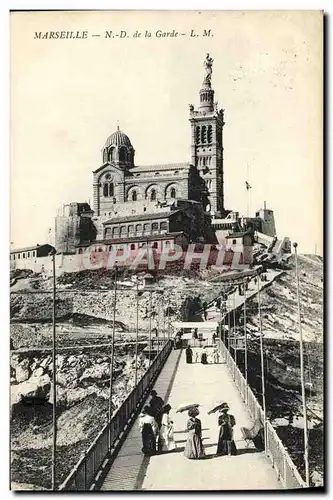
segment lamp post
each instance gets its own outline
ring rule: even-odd
[[[228,350],[230,353],[230,336],[231,338],[230,331],[230,318],[229,301],[229,295],[227,295],[227,310],[228,326]]]
[[[56,489],[56,455],[57,433],[57,425],[56,412],[57,400],[56,377],[56,285],[55,262],[55,252],[52,252],[52,260],[53,282],[53,296],[52,319],[52,364],[53,368],[52,373],[53,398],[52,415],[52,426],[53,430],[52,451],[52,490],[55,491]]]
[[[157,356],[159,355],[160,347],[159,343],[160,335],[160,317],[158,307],[158,296],[156,299],[157,308],[156,306],[156,316],[157,340]]]
[[[235,369],[237,366],[237,349],[236,330],[236,323],[235,304],[235,296],[236,292],[234,290],[233,295],[233,322],[234,340],[234,351]]]
[[[135,360],[135,388],[137,385],[137,374],[138,368],[137,364],[138,354],[138,340],[139,320],[139,291],[138,287],[139,281],[138,283],[138,278],[137,276],[136,285],[136,341]]]
[[[152,291],[150,291],[149,300],[149,368],[151,364],[151,342],[152,324]]]
[[[115,268],[114,294],[113,320],[113,327],[111,344],[110,355],[110,381],[109,404],[109,424],[111,423],[112,415],[112,407],[113,385],[113,372],[114,356],[115,334],[116,311],[117,299],[117,268]],[[109,433],[109,448],[111,448],[111,433]]]
[[[262,325],[261,316],[261,303],[260,290],[260,286],[259,273],[258,275],[258,306],[259,322],[260,342],[261,364],[262,391],[262,399],[264,419],[264,433],[265,453],[267,450],[267,439],[266,418],[266,410],[265,391],[265,387],[264,364],[263,341]]]
[[[245,353],[245,357],[244,361],[245,365],[245,372],[246,392],[246,403],[248,400],[248,362],[247,341],[247,330],[246,309],[246,284],[244,279],[244,327]]]
[[[223,297],[224,316],[224,327],[223,329],[224,339],[223,341],[226,348],[226,337],[227,319],[227,297],[225,294]]]
[[[167,298],[168,298],[167,303],[167,311],[168,327],[168,340],[170,340],[170,297],[168,293]]]
[[[220,298],[220,314],[219,331],[219,338],[221,342],[222,340],[222,298]]]
[[[306,401],[305,388],[304,365],[303,342],[302,328],[301,313],[300,298],[299,281],[298,264],[297,247],[298,245],[295,241],[293,244],[295,251],[295,266],[296,278],[297,292],[298,314],[299,329],[300,343],[300,360],[301,382],[302,399],[303,407],[304,429],[304,458],[305,466],[306,484],[308,488],[310,483],[309,476],[308,446],[308,431],[307,414]]]
[[[163,331],[163,346],[165,343],[165,315],[164,302],[165,292],[163,291],[161,295],[162,305],[162,313]]]

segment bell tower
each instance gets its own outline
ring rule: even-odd
[[[196,111],[193,105],[190,105],[191,143],[191,163],[197,168],[205,182],[209,195],[209,206],[207,207],[211,214],[215,216],[223,216],[224,212],[224,190],[223,167],[223,138],[224,112],[223,108],[219,110],[217,102],[214,102],[214,91],[211,86],[211,81],[213,60],[207,53],[204,63],[206,74],[199,94],[200,100],[200,104]]]

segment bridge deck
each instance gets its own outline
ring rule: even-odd
[[[153,490],[157,491],[170,490],[250,490],[267,489],[276,490],[282,487],[278,481],[275,473],[263,452],[258,452],[253,448],[246,449],[240,430],[241,426],[252,426],[248,412],[224,363],[203,365],[196,363],[189,365],[185,363],[185,352],[172,351],[154,387],[160,395],[172,405],[171,417],[175,425],[176,450],[151,457],[144,457],[141,452],[141,438],[137,421],[133,426],[119,453],[105,479],[102,490]],[[236,417],[235,440],[239,455],[231,457],[215,457],[218,432],[216,415],[208,416],[207,412],[216,402],[222,400],[228,402],[232,414]],[[187,436],[186,431],[187,414],[174,413],[179,404],[197,402],[202,405],[200,414],[203,430],[203,440],[207,457],[203,460],[189,460],[184,457],[183,452]]]
[[[245,300],[245,295],[239,295],[238,286],[236,291],[230,294],[229,294],[227,303],[226,304],[226,308],[228,312],[232,311],[243,305]],[[272,269],[268,269],[266,273],[267,281],[259,281],[259,287],[261,291],[268,286],[275,280],[284,273],[284,271]],[[248,284],[248,289],[246,292],[246,301],[256,296],[258,292],[258,284],[255,283],[253,277]],[[212,304],[207,310],[207,321],[220,321],[220,313]]]

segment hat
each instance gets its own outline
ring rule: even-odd
[[[190,417],[194,417],[198,415],[199,415],[199,411],[197,407],[193,407],[188,410],[188,416]]]
[[[226,402],[222,404],[220,408],[220,411],[226,411],[230,410],[230,409],[227,403]]]
[[[171,409],[171,405],[169,404],[167,404],[163,406],[161,410],[161,413],[166,413],[170,411]]]

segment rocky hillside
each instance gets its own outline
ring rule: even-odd
[[[11,473],[12,481],[18,483],[22,482],[45,488],[50,488],[50,465],[52,438],[52,393],[51,388],[52,366],[51,355],[31,356],[14,352],[11,356],[11,442],[12,460]],[[110,371],[109,357],[107,352],[98,352],[80,353],[73,351],[72,353],[57,355],[56,361],[57,369],[57,402],[58,434],[57,439],[61,468],[58,479],[60,484],[80,457],[80,454],[96,435],[107,421]],[[118,407],[134,387],[133,373],[135,361],[133,345],[116,346],[113,375],[114,385],[113,411]],[[140,378],[150,363],[141,353],[138,360],[138,375]]]
[[[300,451],[303,440],[303,413],[301,395],[300,355],[299,344],[299,322],[296,290],[295,263],[293,257],[289,262],[290,270],[286,272],[261,293],[263,343],[264,347],[266,390],[266,403],[269,417],[272,421],[298,468],[304,473],[304,463]],[[324,366],[323,321],[323,266],[322,259],[316,256],[299,256],[299,266],[302,328],[304,343],[304,358],[307,404],[309,424],[309,456],[311,473],[323,477],[323,453],[324,384],[323,380]],[[247,303],[247,326],[249,342],[248,375],[250,384],[260,401],[261,397],[261,380],[258,376],[261,372],[259,336],[258,307],[257,297]],[[244,358],[241,351],[238,355],[238,363],[244,372]],[[240,312],[237,317],[241,324],[243,316]],[[294,417],[290,426],[291,417]]]
[[[262,295],[262,307],[263,311],[262,322],[266,338],[287,339],[299,340],[299,335],[296,282],[294,256],[288,261],[291,269],[285,273],[275,282],[273,286],[265,289]],[[300,293],[301,313],[303,337],[305,341],[323,343],[323,264],[320,258],[316,256],[301,256],[298,260],[299,265]],[[252,315],[250,318],[251,323],[248,328],[253,331],[257,330],[258,324],[256,315]]]

